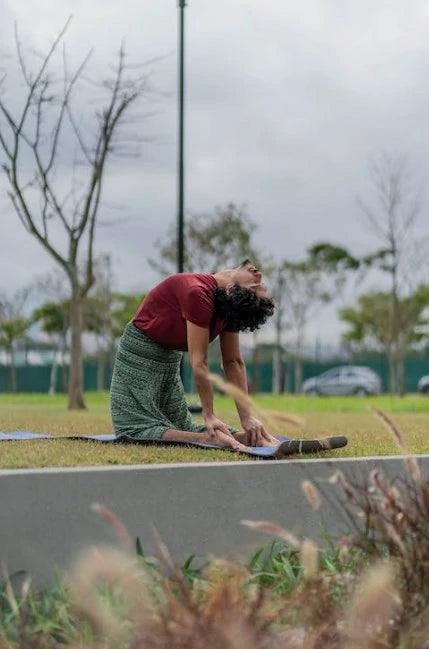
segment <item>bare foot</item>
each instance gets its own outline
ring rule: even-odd
[[[278,447],[281,443],[280,441],[270,435],[268,440],[263,438],[257,446],[260,447]],[[246,432],[242,431],[234,433],[234,438],[238,441],[247,446],[251,446],[250,441]]]

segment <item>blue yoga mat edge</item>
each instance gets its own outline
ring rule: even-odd
[[[43,439],[64,439],[73,440],[119,443],[122,441],[111,434],[88,436],[75,436],[59,437],[50,434],[36,433],[29,431],[15,431],[11,433],[6,433],[0,432],[0,441],[19,441]],[[258,457],[272,458],[277,448],[275,447],[250,447],[245,451],[238,451],[247,455]],[[184,444],[187,446],[192,446],[209,449],[230,450],[219,446],[194,442]],[[180,443],[163,442],[161,439],[155,443],[171,445],[180,445]],[[126,443],[148,443],[144,441],[141,442],[132,440],[121,440]],[[283,437],[276,437],[281,442],[288,441],[289,438]]]

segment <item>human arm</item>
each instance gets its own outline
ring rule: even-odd
[[[221,447],[232,448],[235,450],[245,450],[246,446],[229,433],[225,433],[216,428],[212,431],[200,432],[195,433],[186,431],[182,431],[174,429],[167,429],[162,436],[163,441],[170,441],[188,443],[199,443],[212,444]]]
[[[204,420],[209,436],[214,439],[216,430],[224,434],[232,437],[225,423],[218,419],[214,413],[213,396],[213,391],[209,376],[208,356],[209,332],[207,328],[201,327],[187,320],[187,339],[190,362],[195,381],[199,394],[201,402]]]
[[[223,331],[220,335],[220,345],[222,357],[222,362],[226,380],[234,385],[247,395],[248,391],[246,367],[240,351],[239,334],[238,332]],[[265,430],[263,425],[259,420],[252,416],[251,410],[245,399],[235,399],[236,408],[245,433],[244,443],[254,446],[259,446],[272,441],[271,437]]]

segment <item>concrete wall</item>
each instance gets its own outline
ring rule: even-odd
[[[322,525],[332,536],[347,530],[347,524],[337,500],[338,491],[327,481],[336,469],[356,479],[362,479],[376,466],[391,476],[404,474],[404,463],[401,457],[327,460],[320,459],[280,461],[111,467],[17,470],[0,470],[0,561],[6,564],[10,576],[22,571],[32,575],[36,585],[52,581],[54,564],[66,572],[81,551],[93,544],[117,542],[112,530],[90,507],[95,501],[106,506],[125,524],[132,538],[139,537],[146,555],[156,554],[156,543],[150,528],[153,524],[173,555],[179,562],[193,553],[211,553],[228,557],[248,557],[252,551],[272,540],[268,535],[250,530],[239,523],[241,519],[266,520],[286,527],[293,532],[317,538]],[[321,510],[313,512],[300,489],[303,479],[312,479],[326,498]],[[418,458],[424,476],[429,474],[429,454]]]

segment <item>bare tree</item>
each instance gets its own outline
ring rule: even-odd
[[[125,155],[135,154],[139,139],[135,134],[131,143],[122,131],[125,115],[147,87],[147,75],[129,74],[122,46],[112,75],[96,86],[98,92],[103,92],[103,99],[98,98],[99,108],[95,113],[92,126],[88,128],[81,113],[83,95],[76,92],[83,82],[88,82],[84,75],[90,52],[72,74],[68,69],[67,56],[63,53],[63,70],[60,84],[51,70],[69,21],[65,25],[34,73],[28,66],[16,32],[16,45],[20,72],[24,81],[24,92],[22,108],[13,110],[4,98],[4,91],[0,97],[0,149],[3,153],[3,167],[8,183],[8,194],[16,213],[25,229],[40,243],[65,272],[70,289],[71,357],[69,392],[69,408],[84,408],[82,358],[82,318],[84,301],[94,281],[94,245],[106,164],[112,154]],[[70,183],[65,189],[64,170],[72,167]],[[64,152],[71,154],[71,159],[64,160]],[[5,80],[3,76],[0,89],[4,90]]]
[[[276,340],[278,349],[282,349],[282,332],[285,327],[289,328],[293,334],[292,349],[294,359],[295,391],[300,393],[302,381],[302,359],[305,337],[305,329],[309,320],[320,305],[331,298],[326,290],[325,281],[318,268],[310,261],[296,263],[284,261],[277,268],[275,293],[278,312],[276,319]]]
[[[382,244],[383,249],[378,261],[378,267],[389,276],[390,286],[390,301],[389,336],[390,344],[388,354],[390,392],[404,394],[404,360],[407,336],[400,323],[410,320],[402,310],[409,308],[409,302],[404,299],[416,285],[412,278],[410,262],[413,230],[421,206],[420,195],[412,181],[409,166],[402,156],[384,154],[371,164],[371,179],[375,194],[374,204],[370,205],[358,197],[358,202],[370,225]]]

